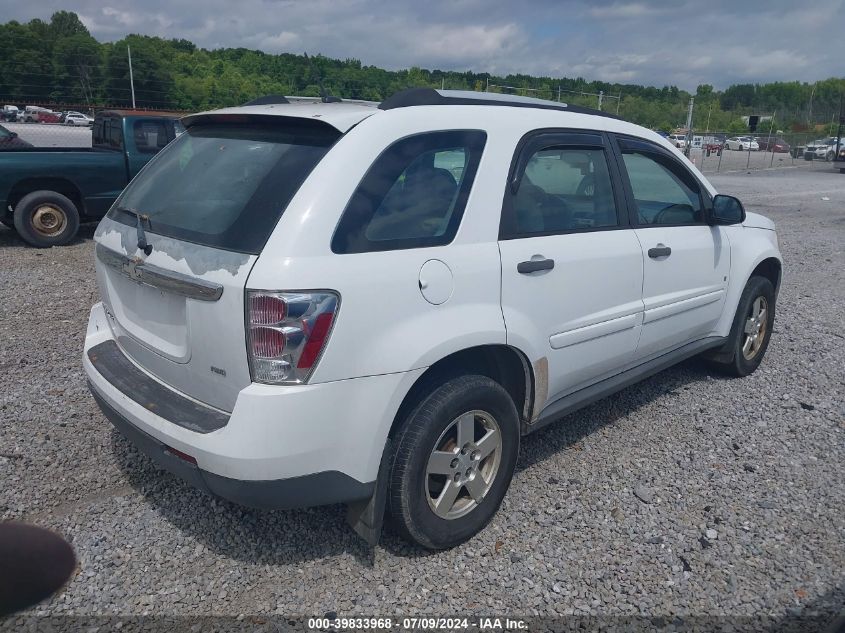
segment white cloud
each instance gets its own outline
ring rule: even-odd
[[[24,2],[1,0],[3,19],[48,19],[53,10],[75,10],[96,38],[115,41],[131,32],[188,39],[205,48],[247,46],[271,52],[321,53],[331,57],[360,59],[362,63],[392,69],[417,67],[574,77],[656,85],[674,84],[691,90],[701,82],[723,87],[738,81],[813,80],[843,73],[845,0],[822,0],[798,6],[791,0],[716,0],[690,5],[690,0],[525,0],[519,4],[502,0],[465,0],[461,2],[411,2],[407,0],[174,0],[106,0],[49,0]],[[798,46],[809,39],[819,44],[809,49]]]

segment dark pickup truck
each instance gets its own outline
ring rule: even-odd
[[[33,246],[44,247],[66,244],[74,238],[81,222],[96,220],[104,216],[121,191],[145,164],[183,129],[177,118],[182,115],[131,111],[109,110],[99,113],[94,122],[91,148],[24,148],[0,152],[0,222],[17,231],[21,238]]]

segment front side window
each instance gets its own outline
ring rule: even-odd
[[[703,222],[703,210],[700,189],[690,174],[675,164],[670,157],[655,153],[623,149],[623,157],[635,201],[639,225],[673,225],[694,224]]]
[[[333,252],[343,254],[438,246],[451,242],[457,232],[486,140],[486,135],[483,131],[462,130],[429,133],[412,136],[396,142],[381,154],[370,168],[344,210],[331,244]]]
[[[619,223],[608,166],[604,150],[596,148],[591,149],[552,147],[538,150],[528,160],[517,190],[504,209],[503,237],[513,237],[534,234],[545,234],[578,230],[617,227]]]

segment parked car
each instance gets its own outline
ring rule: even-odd
[[[726,150],[753,151],[759,151],[759,143],[751,137],[745,136],[742,137],[734,137],[726,139],[724,146]]]
[[[836,155],[837,137],[829,137],[825,139],[820,139],[806,145],[803,154],[805,160],[819,160],[832,161]]]
[[[724,144],[724,139],[716,136],[706,136],[702,145],[702,148],[706,156],[710,156],[712,154],[721,155]]]
[[[178,115],[112,110],[100,113],[95,121],[92,137],[92,148],[30,148],[18,153],[4,152],[0,157],[0,219],[5,225],[15,227],[21,238],[33,246],[47,247],[65,244],[75,238],[80,222],[96,220],[102,217],[132,177],[162,148],[174,138]]]
[[[686,148],[687,140],[685,134],[672,134],[667,137],[667,140],[671,143],[677,148],[682,150]]]
[[[0,119],[7,122],[17,122],[20,117],[21,113],[17,106],[11,105],[4,105],[0,114]]]
[[[256,507],[291,507],[346,502],[354,528],[372,543],[377,540],[385,507],[404,536],[432,550],[454,546],[480,531],[496,513],[514,472],[521,435],[697,353],[736,376],[751,374],[763,359],[772,329],[782,262],[773,223],[717,190],[660,135],[601,112],[528,98],[423,88],[400,92],[380,104],[303,102],[231,108],[185,117],[187,131],[161,152],[123,192],[95,232],[96,269],[102,301],[92,306],[82,358],[92,393],[108,419],[155,462],[207,492]]]
[[[34,106],[26,106],[24,116],[24,123],[60,123],[60,114],[51,110],[42,107]]]
[[[0,124],[0,150],[32,147],[33,146],[29,143],[20,139],[17,133],[10,131]]]
[[[789,153],[791,149],[790,144],[780,137],[761,137],[757,139],[759,150],[764,151],[770,151],[774,153]]]
[[[844,141],[840,144],[838,156],[834,160],[834,166],[839,169],[839,173],[845,174],[845,139],[842,140]]]
[[[72,111],[66,113],[62,122],[66,125],[75,126],[93,126],[94,119],[81,113]]]

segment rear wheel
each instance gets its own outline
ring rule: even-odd
[[[775,310],[775,292],[772,284],[766,277],[754,276],[749,279],[740,299],[727,346],[710,357],[711,364],[725,373],[739,377],[744,377],[754,372],[762,361],[769,343],[774,322]]]
[[[21,238],[33,246],[44,248],[66,244],[74,238],[78,231],[80,220],[78,210],[72,201],[64,195],[51,191],[42,190],[30,193],[22,198],[15,207],[14,218],[14,225]]]
[[[443,549],[455,546],[467,540],[484,528],[496,513],[508,488],[515,468],[519,443],[519,419],[513,400],[500,384],[484,376],[468,375],[450,380],[429,394],[407,417],[397,435],[397,449],[389,480],[389,500],[390,514],[397,529],[408,539],[428,549]]]

